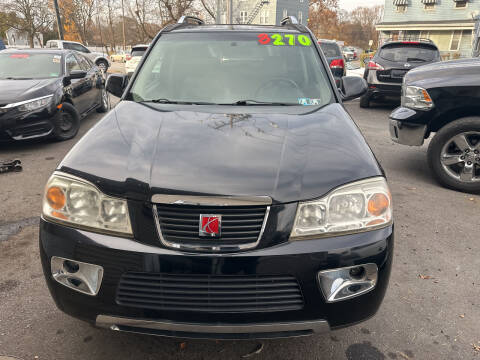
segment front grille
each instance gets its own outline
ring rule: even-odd
[[[216,246],[225,246],[253,244],[259,240],[268,212],[268,206],[209,206],[175,205],[157,204],[156,207],[159,229],[164,240],[169,243],[191,246],[200,245],[215,247]],[[221,236],[218,238],[199,237],[199,223],[201,214],[210,214],[221,215]]]
[[[304,303],[299,284],[293,276],[241,275],[191,275],[163,274],[130,272],[123,275],[120,280],[117,293],[117,303],[120,305],[144,309],[178,311],[185,311],[223,313],[289,311],[302,309]]]

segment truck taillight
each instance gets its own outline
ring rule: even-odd
[[[336,59],[331,61],[330,66],[331,69],[343,69],[345,65],[344,64],[344,60],[342,59]]]
[[[369,62],[367,66],[369,70],[384,70],[383,66],[382,66],[379,64],[373,61],[369,61]]]
[[[129,54],[126,55],[126,60],[129,61],[127,60],[131,60],[132,56]]]

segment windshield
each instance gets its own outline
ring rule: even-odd
[[[381,50],[379,56],[384,59],[389,61],[396,62],[429,62],[434,60],[437,56],[438,51],[434,48],[429,46],[422,46],[406,44],[397,44],[393,46],[387,46]]]
[[[251,32],[219,32],[215,33],[172,33],[163,35],[149,54],[137,77],[128,97],[135,101],[149,101],[197,103],[244,105],[257,104],[294,105],[324,105],[332,101],[333,91],[317,51],[310,37],[302,34],[262,34]]]
[[[326,57],[330,58],[337,57],[341,57],[342,55],[340,49],[338,45],[333,43],[320,43],[320,46]]]
[[[61,56],[56,54],[24,53],[16,52],[14,53],[0,53],[0,79],[31,79],[54,78],[61,76]]]

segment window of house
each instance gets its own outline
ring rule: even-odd
[[[407,5],[397,5],[396,7],[396,11],[400,13],[405,13],[407,9]]]
[[[260,17],[260,24],[267,24],[269,20],[269,11],[267,10],[262,10]]]
[[[242,23],[246,23],[248,19],[248,15],[247,11],[241,11],[240,13],[241,21]]]
[[[452,36],[450,46],[450,51],[458,51],[460,46],[462,35],[462,31],[460,30],[455,30],[452,32]]]
[[[469,1],[465,0],[454,0],[455,2],[455,8],[466,8],[467,6],[467,2]]]

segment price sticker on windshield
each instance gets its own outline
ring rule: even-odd
[[[272,34],[262,33],[258,35],[258,40],[259,44],[263,45],[286,46],[301,46],[308,47],[312,45],[312,42],[309,36],[304,35],[286,34]]]

